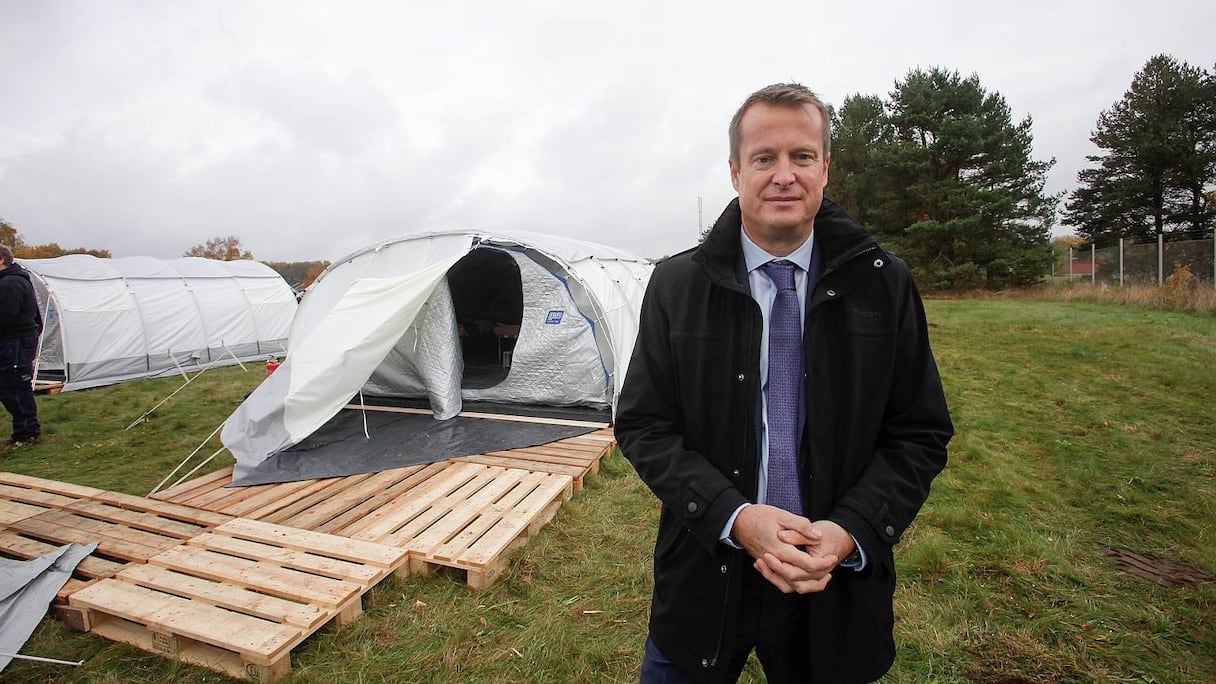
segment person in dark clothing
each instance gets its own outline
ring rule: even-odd
[[[662,504],[654,555],[654,587],[641,673],[642,683],[735,682],[754,650],[769,681],[829,684],[874,681],[888,671],[895,658],[893,602],[895,571],[893,548],[928,497],[931,480],[944,468],[953,429],[930,343],[922,301],[904,262],[886,251],[840,207],[823,197],[830,161],[829,116],[816,94],[798,84],[777,84],[751,94],[730,123],[730,173],[738,197],[729,204],[701,245],[656,264],[642,306],[638,336],[618,403],[614,430],[622,452]]]
[[[34,366],[43,322],[29,273],[15,262],[11,248],[0,244],[0,401],[12,416],[12,428],[11,443],[15,446],[37,442],[41,432],[33,386]]]

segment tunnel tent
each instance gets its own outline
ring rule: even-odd
[[[332,264],[306,292],[292,326],[286,361],[239,406],[223,427],[222,441],[235,457],[234,484],[248,484],[351,474],[432,461],[489,448],[461,413],[467,405],[490,406],[502,412],[535,413],[578,407],[595,411],[596,420],[608,423],[633,347],[641,301],[651,271],[650,261],[604,245],[541,234],[452,231],[414,234],[370,246]],[[534,444],[551,440],[526,423],[499,424],[490,431],[493,448],[510,448],[514,439]],[[426,415],[370,411],[342,411],[352,400],[365,407],[424,406]]]
[[[38,362],[39,379],[63,381],[63,390],[84,389],[196,367],[234,364],[285,354],[287,336],[298,304],[289,286],[277,272],[259,262],[249,260],[223,261],[192,257],[164,260],[144,256],[104,259],[80,253],[47,259],[17,259],[30,274],[45,322]]]

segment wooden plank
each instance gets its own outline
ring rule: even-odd
[[[532,493],[546,476],[538,473],[527,473],[521,477],[505,495],[482,509],[476,519],[457,535],[431,549],[428,554],[428,558],[452,562],[467,548],[504,517],[513,514],[512,509]]]
[[[277,498],[274,502],[258,507],[239,506],[226,509],[242,517],[274,522],[303,511],[314,516],[317,505],[322,505],[342,495],[344,491],[372,477],[365,473],[334,479],[309,480],[309,486],[288,493],[278,489],[279,485],[270,485],[275,488],[266,493]],[[298,525],[306,529],[312,529],[311,525]]]
[[[404,526],[414,521],[421,515],[425,515],[434,502],[443,498],[475,477],[483,466],[448,462],[441,471],[418,486],[390,501],[377,512],[379,517],[352,535],[354,538],[385,543],[395,546],[401,546],[393,541],[385,541],[390,535],[394,535]]]
[[[348,477],[328,488],[322,493],[317,494],[322,498],[316,499],[314,504],[301,512],[295,519],[299,521],[296,526],[306,529],[316,529],[327,521],[364,502],[376,492],[384,489],[386,483],[396,479],[392,474],[377,473]]]
[[[64,385],[63,381],[39,380],[35,380],[34,385],[34,389],[35,393],[55,394],[61,391]]]
[[[236,488],[247,491],[249,495],[240,502],[226,505],[224,511],[238,517],[261,517],[269,514],[300,499],[310,497],[333,488],[345,486],[348,478],[326,478],[257,486]],[[367,478],[366,474],[350,476],[357,480]]]
[[[39,557],[57,549],[62,544],[52,544],[25,536],[10,530],[0,531],[0,553],[20,560],[29,560]],[[112,576],[125,567],[127,563],[119,563],[89,554],[75,568],[76,573],[89,578],[100,578]]]
[[[496,468],[488,469],[483,476],[485,481],[478,489],[459,496],[454,494],[445,515],[423,531],[419,531],[409,545],[410,549],[429,554],[431,549],[445,543],[462,532],[477,515],[515,487],[526,474],[519,471],[506,471]]]
[[[274,489],[284,496],[299,489],[315,485],[315,479],[297,482],[239,487],[229,487],[217,488],[209,492],[202,494],[191,499],[189,505],[214,511],[226,511],[244,501],[250,497],[269,489]]]
[[[295,526],[330,533],[337,533],[351,523],[362,519],[382,504],[426,479],[426,471],[430,466],[416,465],[378,473],[355,489],[344,492],[344,497],[350,497],[351,501],[342,501],[330,506],[315,507],[296,518]]]
[[[578,458],[584,462],[598,460],[601,454],[601,450],[595,447],[587,447],[576,445],[565,445],[557,446],[552,445],[538,445],[512,450],[512,453],[526,453],[557,457]]]
[[[4,499],[17,502],[42,506],[50,509],[63,508],[79,500],[78,498],[45,491],[6,484],[0,484],[0,499]]]
[[[31,489],[34,489],[76,498],[88,498],[104,491],[96,488],[51,480],[8,472],[0,472],[0,483]]]
[[[190,541],[190,545],[228,555],[255,561],[267,562],[277,566],[355,583],[369,588],[388,573],[386,569],[342,560],[216,534],[209,533],[201,535]]]
[[[597,431],[581,435],[562,439],[554,443],[568,443],[595,446],[599,446],[607,451],[614,445],[616,441],[614,435],[611,431]]]
[[[490,530],[466,553],[460,556],[460,562],[475,565],[487,565],[516,539],[521,528],[526,528],[534,516],[538,515],[553,503],[567,497],[572,487],[572,482],[556,476],[546,483],[542,483],[518,506],[512,509],[512,516]]]
[[[319,576],[213,552],[201,548],[184,545],[165,551],[148,560],[150,564],[209,579],[223,582],[292,600],[330,607],[336,607],[361,594],[363,587],[353,583]]]
[[[11,524],[10,529],[58,544],[74,543],[87,544],[99,541],[97,552],[122,559],[142,561],[174,545],[181,544],[180,540],[168,538],[92,520],[59,511],[49,511]]]
[[[237,653],[205,644],[182,636],[157,632],[138,624],[119,617],[102,615],[91,631],[96,634],[143,650],[214,670],[236,680],[269,683],[278,682],[291,674],[289,653],[267,664],[252,662]]]
[[[286,653],[306,636],[298,627],[283,625],[156,591],[111,578],[99,582],[74,593],[70,599],[70,605],[112,615],[144,625],[152,629],[183,636],[238,653],[260,663],[269,663]]]
[[[36,515],[47,510],[45,507],[28,504],[15,501],[0,499],[0,525],[3,525]]]
[[[585,470],[595,459],[588,458],[582,455],[572,455],[567,452],[563,452],[555,454],[548,454],[525,449],[520,450],[500,451],[488,451],[483,455],[513,459],[516,460],[550,464],[578,466]]]
[[[314,605],[295,602],[243,588],[173,571],[159,566],[141,564],[128,567],[118,575],[119,579],[145,587],[205,602],[214,605],[276,622],[287,623],[308,631],[316,630],[332,617],[332,613],[325,611]]]
[[[456,459],[462,462],[473,463],[489,466],[518,469],[556,474],[561,475],[566,475],[580,482],[579,488],[581,489],[581,479],[589,471],[587,467],[529,461],[507,458],[483,455]]]
[[[215,532],[240,538],[328,556],[333,558],[386,568],[393,568],[403,562],[405,554],[396,548],[362,540],[268,524],[247,519],[237,518],[217,528]]]
[[[370,500],[364,505],[353,509],[326,524],[330,529],[324,530],[359,539],[362,531],[371,526],[381,524],[389,514],[395,514],[393,507],[407,496],[413,496],[423,491],[422,486],[448,469],[450,464],[445,461],[429,464],[422,469],[410,473],[401,480]],[[294,518],[283,522],[298,526]]]
[[[68,505],[67,510],[77,515],[155,533],[159,535],[185,540],[204,532],[205,527],[156,516],[152,514],[129,510],[97,501],[84,500]]]
[[[232,516],[219,514],[193,507],[170,502],[158,501],[117,492],[104,491],[90,498],[103,502],[129,509],[148,513],[205,527],[212,527],[230,520]]]
[[[461,505],[469,498],[483,491],[494,479],[495,475],[504,472],[502,468],[490,468],[473,464],[459,463],[454,466],[470,477],[459,486],[430,501],[421,513],[387,537],[379,541],[395,546],[408,548],[413,552],[422,552],[437,542],[435,538],[459,532],[458,528],[467,522],[467,518],[461,516],[459,512],[452,513],[453,508]],[[423,535],[427,535],[421,540],[417,539]]]
[[[188,504],[191,498],[224,486],[232,481],[233,466],[228,467],[212,472],[191,480],[185,481],[149,495],[149,498],[164,501],[170,501],[180,504]]]

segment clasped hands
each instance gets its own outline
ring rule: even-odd
[[[855,549],[855,543],[850,534],[837,524],[828,520],[812,521],[779,508],[763,504],[753,504],[742,509],[736,518],[730,535],[755,559],[754,567],[767,580],[784,593],[810,593],[822,591],[831,579],[831,571]]]

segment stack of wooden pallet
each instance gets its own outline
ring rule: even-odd
[[[362,596],[386,576],[445,566],[466,571],[469,586],[486,587],[504,570],[509,554],[552,518],[615,444],[610,429],[534,447],[486,454],[362,475],[249,487],[231,487],[231,467],[206,475],[146,498],[8,473],[0,473],[0,556],[30,560],[66,543],[100,543],[59,594],[55,609],[58,616],[79,629],[239,677],[272,682],[291,673],[290,650],[327,623],[346,623],[362,614]]]
[[[233,675],[274,682],[291,672],[290,650],[328,622],[344,623],[361,615],[363,594],[390,573],[407,568],[408,552],[395,547],[248,520],[165,502],[0,472],[0,553],[13,558],[32,559],[62,544],[99,542],[96,552],[77,566],[75,577],[59,592],[56,614],[74,627]]]

